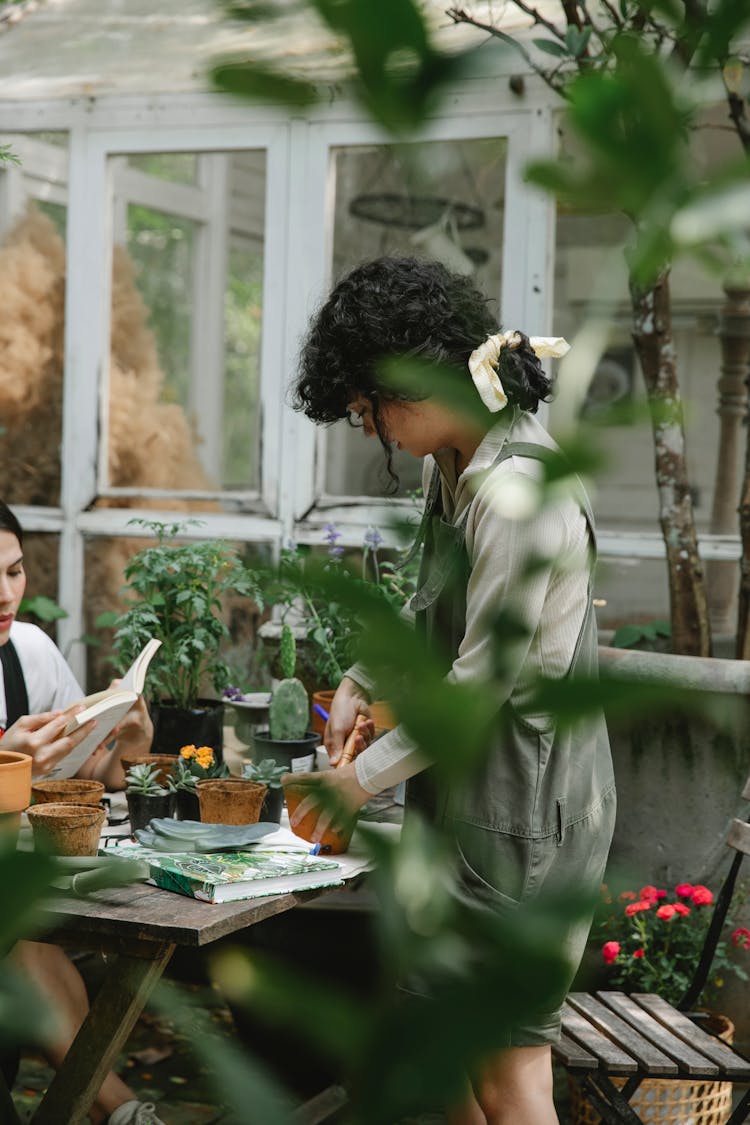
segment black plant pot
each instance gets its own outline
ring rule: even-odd
[[[302,740],[273,740],[267,728],[254,731],[251,756],[256,764],[265,759],[274,759],[279,766],[283,765],[290,772],[307,772],[316,769],[316,748],[321,742],[320,736],[315,732],[308,731]]]
[[[157,794],[147,794],[136,792],[126,792],[127,804],[132,834],[139,829],[146,827],[153,818],[163,818],[172,816],[173,802],[173,793]]]
[[[223,762],[223,728],[224,706],[221,700],[198,699],[196,707],[187,709],[178,706],[169,700],[163,700],[151,705],[150,711],[154,729],[152,753],[177,754],[184,745],[210,746],[214,751],[217,762]]]
[[[280,823],[284,800],[283,788],[273,788],[269,787],[261,807],[260,818],[260,822],[267,822]]]
[[[181,821],[187,820],[194,821],[200,821],[200,808],[199,799],[197,793],[187,790],[181,790],[179,789],[174,792],[176,818]]]

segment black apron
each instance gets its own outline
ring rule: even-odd
[[[7,715],[6,729],[23,716],[29,714],[29,704],[26,686],[19,658],[12,641],[8,640],[4,645],[0,646],[0,664],[2,665]]]

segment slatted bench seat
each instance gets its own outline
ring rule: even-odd
[[[625,994],[621,992],[570,993],[564,1006],[561,1041],[553,1047],[554,1057],[578,1083],[606,1125],[642,1125],[642,1120],[629,1101],[645,1078],[693,1083],[702,1081],[750,1084],[750,1061],[730,1046],[702,1029],[689,1014],[705,985],[730,904],[743,856],[750,853],[750,823],[733,819],[726,843],[736,851],[729,872],[716,899],[713,916],[691,985],[677,1007],[654,994]],[[750,1116],[750,1091],[749,1087],[728,1119],[727,1125],[742,1125]],[[750,801],[750,778],[741,796]]]

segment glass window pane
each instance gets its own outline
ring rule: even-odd
[[[128,164],[132,167],[148,174],[168,181],[189,184],[195,183],[197,177],[198,159],[195,153],[150,153],[148,154],[131,154],[128,158]]]
[[[497,300],[501,289],[502,239],[507,144],[504,138],[399,145],[372,145],[334,149],[335,197],[333,276],[337,278],[361,261],[391,252],[438,259],[453,269],[472,274],[488,296]],[[363,441],[362,434],[341,423],[326,432],[326,492],[333,495],[382,495],[390,482],[384,468],[382,449],[376,441]],[[421,485],[421,464],[404,452],[394,451],[394,468],[401,480],[401,493]]]
[[[3,141],[19,159],[19,164],[0,162],[0,475],[3,499],[11,503],[52,506],[60,502],[62,393],[66,270],[65,227],[67,210],[68,138],[66,133],[46,134],[3,134]]]
[[[175,154],[195,163],[195,184],[168,185],[159,174],[158,153],[140,163],[137,177],[128,171],[134,159],[114,158],[113,176],[116,249],[114,260],[112,327],[113,360],[109,391],[109,485],[117,487],[199,491],[239,490],[253,492],[260,489],[259,364],[263,300],[265,185],[265,152]],[[133,430],[136,417],[143,421]]]

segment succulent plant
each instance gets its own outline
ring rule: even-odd
[[[281,741],[302,740],[308,730],[310,706],[307,692],[301,681],[294,676],[296,661],[296,645],[294,635],[289,625],[285,624],[282,630],[280,646],[280,662],[284,677],[274,689],[269,709],[270,738]]]
[[[268,758],[256,763],[247,763],[244,768],[242,776],[264,784],[270,788],[281,788],[281,776],[288,771],[288,767],[284,765],[278,765],[275,759]]]
[[[159,782],[160,766],[156,764],[139,763],[127,770],[125,778],[127,785],[126,792],[147,795],[162,795],[168,791]]]

